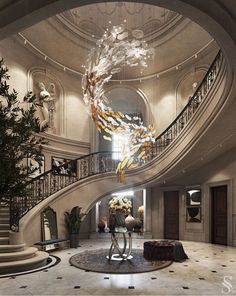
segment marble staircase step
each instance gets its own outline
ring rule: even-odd
[[[9,209],[1,209],[0,207],[0,217],[8,215],[6,216],[9,216]]]
[[[45,265],[46,265],[49,254],[45,252],[39,251],[38,250],[35,254],[35,256],[30,258],[21,260],[4,262],[0,262],[0,274],[5,274],[25,271],[41,267]]]
[[[23,251],[25,247],[25,246],[24,242],[23,244],[15,245],[10,245],[8,244],[4,245],[0,245],[0,254],[3,253],[18,252]]]
[[[0,203],[0,214],[2,210],[3,211],[8,211],[9,213],[9,206],[7,206],[3,205],[3,207]]]
[[[9,220],[10,216],[9,213],[0,213],[0,219],[3,219],[4,218]]]
[[[0,224],[3,223],[9,223],[9,219],[10,221],[9,216],[0,216]]]
[[[24,250],[16,252],[12,252],[0,253],[0,262],[16,261],[28,259],[34,257],[38,249],[34,247],[28,247],[24,249]]]
[[[9,237],[0,237],[0,245],[4,245],[9,243]]]
[[[9,230],[6,229],[2,230],[0,228],[0,237],[9,237]]]
[[[5,229],[8,230],[10,229],[10,227],[9,223],[0,223],[0,229],[3,230]]]

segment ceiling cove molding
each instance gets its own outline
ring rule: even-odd
[[[154,33],[150,33],[145,36],[145,41],[152,46],[158,46],[166,42],[182,31],[191,21],[187,18],[186,18],[181,15],[177,15],[171,19],[162,26]],[[64,30],[68,31],[74,35],[77,39],[70,38],[71,41],[78,42],[83,41],[86,48],[89,49],[91,45],[95,47],[96,41],[102,36],[97,36],[93,37],[67,19],[63,14],[55,15],[55,18],[50,20],[50,24],[59,32],[58,22]],[[55,24],[53,23],[55,19]],[[61,27],[60,32],[61,34]]]
[[[141,76],[137,78],[125,79],[111,79],[110,82],[118,82],[122,83],[123,82],[141,82],[145,80],[160,78],[161,76],[169,74],[172,72],[179,70],[183,67],[187,66],[190,63],[195,60],[195,62],[198,58],[204,54],[214,46],[216,45],[216,41],[212,38],[207,44],[197,51],[194,54],[183,60],[179,63],[163,70],[146,76]],[[22,33],[18,33],[18,36],[21,42],[21,45],[25,46],[33,51],[39,58],[43,59],[47,62],[48,62],[57,68],[67,72],[67,73],[76,75],[77,76],[83,76],[84,74],[83,72],[73,69],[59,62],[51,57],[49,57],[46,53],[42,51],[27,39]]]

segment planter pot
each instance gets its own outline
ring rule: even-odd
[[[79,234],[70,234],[70,247],[73,248],[77,248],[79,245]]]

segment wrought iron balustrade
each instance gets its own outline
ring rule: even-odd
[[[63,164],[54,169],[47,171],[28,182],[27,187],[27,196],[21,197],[15,197],[11,199],[10,204],[10,224],[11,230],[15,231],[19,231],[19,220],[29,211],[39,203],[53,194],[66,187],[78,181],[94,175],[103,173],[108,172],[114,172],[117,164],[117,160],[112,159],[112,152],[97,152],[77,158],[73,161],[77,161],[77,172],[72,174],[64,174],[60,173],[60,169],[66,165]]]
[[[207,72],[202,81],[189,101],[182,111],[171,124],[167,127],[165,131],[160,134],[156,139],[152,147],[152,154],[154,158],[161,153],[174,139],[176,139],[181,132],[193,116],[196,111],[199,107],[201,103],[206,97],[216,79],[221,68],[222,63],[223,59],[223,55],[221,51],[219,51],[213,62]]]
[[[73,183],[93,175],[100,174],[107,172],[115,172],[116,166],[118,161],[113,159],[112,152],[97,152],[74,159],[77,163],[77,174],[72,175],[68,174],[61,174],[54,170],[50,170],[33,179],[27,184],[28,194],[24,197],[15,197],[10,200],[10,226],[12,231],[19,231],[19,220],[28,212],[39,203],[53,194]],[[204,100],[216,79],[222,64],[223,58],[222,52],[220,50],[201,83],[183,110],[161,135],[157,137],[155,142],[152,146],[150,156],[148,160],[150,160],[158,156],[178,136],[191,119],[203,100]],[[143,163],[138,162],[139,167],[143,164]]]

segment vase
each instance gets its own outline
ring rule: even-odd
[[[133,231],[133,228],[136,222],[135,218],[130,214],[126,217],[125,222],[125,224],[128,231]]]
[[[115,226],[118,227],[125,227],[125,213],[121,211],[116,211],[115,218]]]
[[[135,224],[133,228],[134,228],[134,232],[136,232],[140,233],[142,228],[143,224],[142,220],[140,218],[136,218],[135,220]]]

